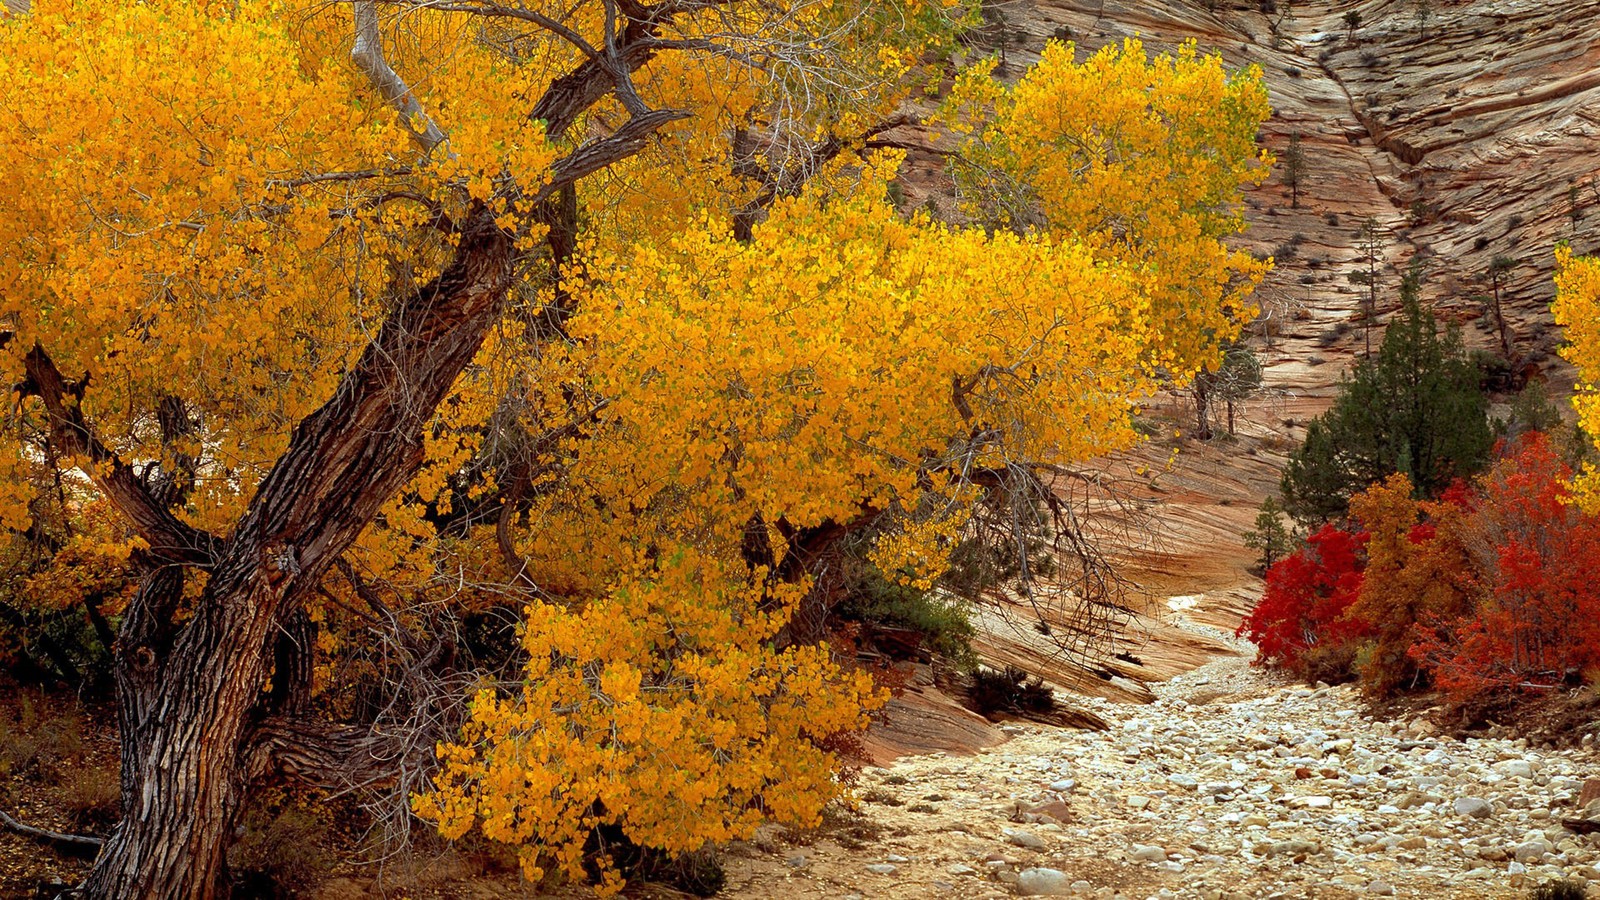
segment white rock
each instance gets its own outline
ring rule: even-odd
[[[1154,862],[1161,862],[1166,860],[1167,854],[1164,848],[1154,845],[1143,845],[1135,844],[1130,854],[1130,858],[1135,861]]]
[[[1550,845],[1542,839],[1528,841],[1518,845],[1513,851],[1512,856],[1518,862],[1525,863],[1537,863],[1551,851]]]
[[[1065,873],[1055,869],[1039,867],[1021,870],[1017,877],[1017,886],[1019,893],[1025,896],[1051,896],[1066,895],[1071,892],[1072,888]]]
[[[1503,776],[1514,778],[1524,778],[1531,779],[1535,772],[1534,766],[1528,761],[1520,759],[1511,759],[1495,764],[1494,769]]]
[[[1044,850],[1047,846],[1044,840],[1030,832],[1022,830],[1004,829],[1002,833],[1006,840],[1011,844],[1028,849],[1039,850]]]

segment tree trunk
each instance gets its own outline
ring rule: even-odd
[[[422,460],[422,430],[460,372],[477,352],[509,286],[510,239],[481,207],[468,219],[452,265],[415,295],[398,301],[388,320],[329,402],[298,424],[287,451],[260,486],[185,624],[174,623],[184,593],[181,567],[156,565],[128,610],[118,638],[118,688],[122,730],[122,821],[107,841],[83,889],[92,898],[215,898],[227,895],[225,852],[263,755],[257,724],[299,706],[283,687],[300,680],[282,642],[300,613],[300,603],[388,499],[414,475]]]
[[[123,819],[100,854],[85,890],[90,897],[195,898],[206,900],[227,895],[225,851],[248,789],[241,754],[247,728],[269,671],[266,649],[275,607],[273,585],[261,580],[224,591],[218,602],[201,605],[201,616],[190,623],[157,677],[150,678],[151,655],[137,654],[119,673],[119,692],[127,702],[129,692],[141,695],[123,717],[122,776]]]
[[[1510,343],[1507,325],[1503,312],[1500,289],[1500,280],[1497,272],[1493,279],[1493,299],[1497,330],[1502,351],[1502,355],[1510,362],[1511,356]]]
[[[1211,387],[1209,379],[1211,373],[1202,371],[1196,374],[1192,387],[1192,391],[1195,401],[1197,420],[1197,432],[1196,437],[1202,440],[1209,440],[1212,436],[1210,421]]]

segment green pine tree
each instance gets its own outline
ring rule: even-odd
[[[1276,498],[1268,497],[1261,505],[1252,530],[1243,533],[1243,542],[1246,547],[1259,552],[1258,568],[1262,574],[1279,560],[1293,551],[1295,544],[1294,536],[1284,523],[1282,517],[1283,510]]]
[[[1435,496],[1455,479],[1475,474],[1486,463],[1492,442],[1487,399],[1481,389],[1479,375],[1454,327],[1442,332],[1432,312],[1423,307],[1419,298],[1420,274],[1414,267],[1404,278],[1401,292],[1402,308],[1388,326],[1377,354],[1361,358],[1329,411],[1310,424],[1304,444],[1292,454],[1282,479],[1283,506],[1295,520],[1308,524],[1345,517],[1350,496],[1392,473],[1405,471],[1423,496]]]

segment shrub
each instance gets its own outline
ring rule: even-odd
[[[320,807],[287,798],[281,795],[263,798],[246,811],[241,827],[241,835],[228,850],[228,865],[234,879],[233,897],[275,900],[296,896],[330,866],[331,860],[325,846],[330,827],[327,815]]]
[[[836,618],[879,628],[906,629],[919,636],[922,647],[964,669],[969,668],[976,662],[970,644],[975,633],[966,601],[942,590],[924,590],[890,581],[874,570],[863,568],[857,577],[849,580],[846,595],[831,611]],[[978,582],[993,573],[986,570],[982,573],[966,573]],[[962,560],[976,568],[985,568],[969,554]]]
[[[990,718],[1002,713],[1017,713],[1027,715],[1047,715],[1055,711],[1057,706],[1053,693],[1041,680],[1015,667],[1009,666],[1000,671],[979,667],[972,673],[968,696],[979,713]]]
[[[0,713],[0,776],[27,778],[36,783],[57,784],[71,768],[70,763],[83,749],[80,724],[75,718],[60,715],[48,716],[41,713],[36,704],[24,694],[14,715]]]
[[[1352,498],[1351,513],[1368,532],[1367,561],[1362,587],[1350,612],[1371,626],[1372,638],[1358,667],[1363,688],[1370,696],[1388,697],[1403,689],[1422,686],[1424,679],[1410,651],[1417,638],[1419,621],[1459,617],[1473,607],[1479,580],[1465,542],[1469,507],[1464,486],[1437,503],[1415,500],[1410,480],[1400,473]]]
[[[1280,666],[1305,679],[1315,669],[1322,680],[1328,680],[1326,671],[1331,661],[1353,662],[1356,643],[1371,632],[1366,623],[1346,615],[1361,589],[1363,578],[1363,550],[1368,536],[1326,525],[1308,537],[1304,547],[1281,560],[1267,571],[1266,586],[1262,599],[1236,631],[1258,646],[1258,663]]]
[[[1498,688],[1561,684],[1600,664],[1600,593],[1591,574],[1600,566],[1600,518],[1583,513],[1570,499],[1571,469],[1561,461],[1542,434],[1523,436],[1480,482],[1482,496],[1475,518],[1474,544],[1481,548],[1476,562],[1488,591],[1475,610],[1460,618],[1440,617],[1421,630],[1411,653],[1432,672],[1438,684],[1459,698]]]
[[[1322,643],[1307,649],[1301,656],[1294,673],[1307,684],[1323,683],[1332,684],[1346,683],[1357,677],[1362,665],[1364,654],[1370,645],[1354,641],[1332,643]]]
[[[103,833],[116,823],[120,807],[120,783],[117,770],[85,766],[72,769],[63,776],[57,792],[62,807],[74,830],[91,833]]]

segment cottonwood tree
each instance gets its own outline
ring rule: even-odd
[[[518,848],[526,871],[581,873],[585,845],[601,831],[674,854],[750,832],[762,817],[809,824],[836,792],[829,741],[862,725],[882,694],[820,645],[792,640],[784,625],[807,594],[819,548],[870,521],[881,530],[871,561],[894,579],[928,584],[967,523],[1048,504],[1040,476],[1132,443],[1131,406],[1160,373],[1198,371],[1241,326],[1264,267],[1222,243],[1240,228],[1238,188],[1265,176],[1253,137],[1268,108],[1258,72],[1234,74],[1190,49],[1151,61],[1136,43],[1079,62],[1058,46],[1013,90],[969,72],[956,103],[981,136],[967,153],[1036,208],[1030,227],[992,233],[900,216],[886,198],[899,156],[887,148],[921,60],[954,29],[943,4],[676,0],[507,5],[423,0],[271,9],[171,0],[139,4],[64,0],[0,22],[0,72],[12,99],[0,113],[0,163],[8,173],[0,217],[0,358],[19,395],[7,415],[0,525],[25,531],[40,461],[83,474],[79,492],[116,510],[137,590],[113,611],[124,813],[82,889],[91,897],[210,897],[225,893],[224,850],[254,786],[269,778],[336,790],[398,784],[448,836],[473,828]],[[452,616],[489,606],[518,609],[520,656],[506,680],[468,669]],[[335,703],[351,644],[378,641],[389,694],[366,704]]]
[[[1578,385],[1571,402],[1577,414],[1579,431],[1590,436],[1600,435],[1600,395],[1593,387],[1600,379],[1600,258],[1574,255],[1569,245],[1557,246],[1556,300],[1551,306],[1556,322],[1563,327],[1566,340],[1560,353],[1578,369]],[[1574,482],[1574,497],[1591,514],[1600,509],[1600,476],[1593,462],[1585,461],[1581,472]]]

